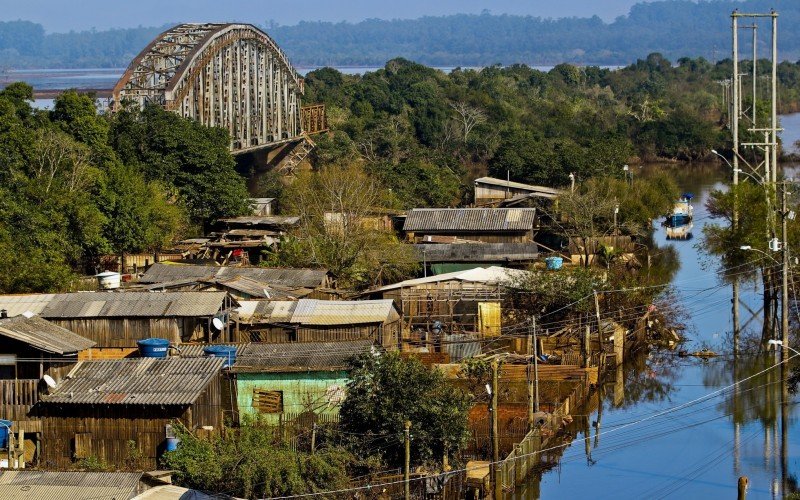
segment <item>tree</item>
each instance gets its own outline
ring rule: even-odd
[[[445,455],[452,457],[465,443],[467,435],[467,419],[470,402],[469,396],[446,381],[442,373],[435,369],[426,367],[417,359],[404,360],[397,352],[378,355],[365,354],[353,362],[345,399],[340,410],[340,426],[345,435],[350,436],[349,448],[360,459],[377,456],[389,467],[402,467],[404,459],[402,441],[404,422],[408,420],[412,423],[411,465],[439,463]]]
[[[374,180],[355,164],[342,167],[330,166],[318,172],[301,175],[289,189],[287,212],[299,215],[301,220],[300,227],[292,236],[296,244],[291,242],[279,251],[276,262],[291,265],[308,265],[325,267],[339,280],[341,285],[360,287],[406,278],[417,270],[418,264],[411,248],[400,243],[391,231],[382,226],[383,212],[387,199]]]
[[[467,144],[469,135],[475,126],[486,121],[486,115],[481,109],[472,106],[462,101],[449,104],[456,112],[460,119],[463,143]]]

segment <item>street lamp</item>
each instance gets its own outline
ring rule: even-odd
[[[784,344],[782,340],[774,339],[769,339],[768,341],[768,345],[773,345],[783,347],[790,350],[796,354],[794,355],[800,355],[800,352],[790,346]]]
[[[735,168],[724,156],[715,150],[712,149],[711,152],[720,158],[732,169],[734,173],[740,173],[745,175],[753,179],[756,183],[765,184],[764,178],[760,176],[756,177],[755,174],[747,172],[739,168]]]
[[[740,250],[747,251],[754,251],[762,254],[774,261],[776,263],[780,264],[780,262],[768,253],[762,250],[753,247],[749,245],[744,245],[739,247]],[[770,249],[775,252],[780,251],[780,245],[777,245],[777,249],[775,249],[775,243],[777,242],[777,238],[773,238],[770,242]]]

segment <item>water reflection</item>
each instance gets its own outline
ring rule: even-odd
[[[712,222],[704,207],[711,189],[723,189],[730,172],[717,167],[690,168],[671,166],[659,166],[674,175],[682,190],[695,192],[695,241],[669,241],[657,230],[652,241],[667,257],[664,278],[672,282],[675,292],[671,299],[685,312],[690,352],[706,345],[724,355],[707,361],[662,352],[632,359],[599,387],[597,393],[567,431],[564,447],[552,451],[544,467],[516,492],[514,498],[735,498],[739,476],[749,477],[748,499],[778,498],[797,489],[796,473],[800,464],[800,435],[795,424],[798,412],[786,385],[787,372],[770,357],[729,356],[731,289],[716,275],[717,261],[698,252],[697,246],[704,225]],[[760,298],[757,280],[742,284],[742,320],[756,330],[760,329]],[[745,381],[732,387],[735,380]]]

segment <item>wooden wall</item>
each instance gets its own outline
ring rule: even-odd
[[[39,400],[38,384],[40,383],[38,379],[19,379],[15,380],[0,380],[0,419],[10,420],[15,421],[27,419],[28,412]]]
[[[242,325],[236,342],[253,342],[276,343],[303,342],[332,342],[368,339],[377,341],[387,349],[395,349],[398,345],[402,326],[400,320],[387,324],[352,325],[309,327],[300,327],[296,328],[273,325],[253,325],[249,327]]]
[[[92,457],[100,459],[113,467],[124,467],[130,457],[129,442],[133,440],[142,456],[141,462],[134,467],[144,470],[158,468],[158,458],[165,449],[165,426],[179,420],[191,430],[204,426],[212,426],[216,432],[223,425],[226,402],[222,396],[221,375],[217,375],[212,382],[192,406],[158,405],[76,405],[39,404],[32,413],[42,419],[41,467],[64,468],[74,467],[74,459]]]
[[[207,318],[185,317],[180,318],[164,317],[157,318],[48,318],[51,322],[68,329],[77,334],[97,342],[97,347],[136,347],[136,341],[148,338],[164,338],[174,343],[197,341],[202,341],[206,340]]]

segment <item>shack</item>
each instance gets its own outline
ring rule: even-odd
[[[487,268],[480,267],[473,269],[442,274],[404,281],[364,292],[362,295],[374,299],[389,299],[398,303],[403,319],[403,330],[405,339],[411,331],[416,330],[423,336],[438,328],[440,334],[455,334],[468,333],[483,336],[499,335],[501,326],[501,305],[507,286],[523,275],[525,271],[492,266]]]
[[[326,301],[311,299],[302,299],[297,301],[244,302],[239,311],[240,323],[241,321],[239,342],[264,342],[275,343],[298,342],[339,342],[359,340],[371,340],[388,349],[396,349],[399,341],[402,323],[400,314],[392,300],[334,301]]]
[[[409,210],[403,225],[403,231],[408,242],[417,243],[454,243],[459,241],[466,242],[499,243],[520,243],[533,241],[537,227],[536,208],[425,208]]]
[[[539,258],[538,244],[531,242],[524,243],[462,243],[440,244],[417,244],[413,246],[418,260],[426,269],[430,275],[434,275],[472,269],[479,267],[499,266],[517,268],[526,268]]]
[[[225,405],[231,398],[223,389],[221,370],[225,359],[216,357],[196,358],[146,358],[80,362],[68,377],[30,411],[42,421],[41,466],[53,468],[73,468],[75,460],[91,458],[100,460],[114,467],[123,467],[131,457],[131,445],[141,456],[136,466],[143,470],[157,467],[157,459],[164,450],[169,426],[178,421],[189,429],[219,430],[223,424]]]
[[[237,403],[240,414],[260,415],[270,423],[291,422],[306,414],[313,414],[314,418],[334,422],[338,417],[339,407],[344,398],[346,385],[348,381],[348,363],[352,358],[371,351],[374,345],[371,340],[353,340],[355,341],[270,344],[258,343],[247,344],[242,348],[232,369],[237,381]]]
[[[252,208],[252,216],[272,216],[275,211],[276,202],[275,198],[252,198],[249,200]]]
[[[239,304],[224,292],[87,292],[79,293],[56,294],[41,311],[42,317],[77,334],[92,340],[100,347],[136,347],[136,341],[148,338],[164,338],[174,343],[196,340],[225,340],[230,331],[225,320],[232,309]],[[211,323],[214,318],[223,320],[223,331],[216,330]]]
[[[513,200],[521,202],[528,199],[555,200],[563,191],[549,187],[533,185],[489,177],[482,177],[474,180],[474,200],[475,206],[481,207],[482,206],[503,204]]]
[[[139,283],[149,285],[151,289],[161,289],[192,286],[199,282],[214,282],[223,283],[242,278],[246,278],[261,285],[265,285],[278,292],[296,297],[327,298],[333,285],[330,275],[326,269],[247,267],[235,267],[200,265],[166,264],[154,264],[139,278]]]

